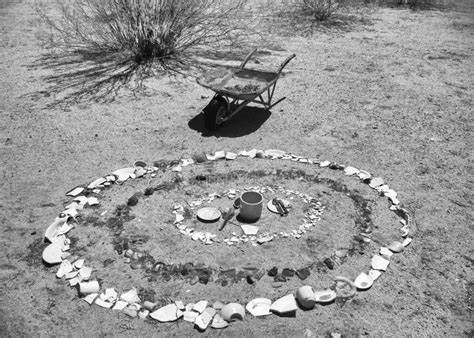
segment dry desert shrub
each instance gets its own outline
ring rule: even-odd
[[[41,61],[43,66],[55,70],[55,74],[47,80],[56,86],[50,90],[71,90],[67,97],[72,98],[100,92],[105,97],[118,88],[118,84],[139,83],[144,79],[161,73],[182,72],[196,64],[195,57],[199,52],[232,46],[246,38],[247,27],[243,22],[241,13],[245,0],[75,0],[63,1],[57,0],[52,2],[38,2],[37,11],[46,24],[48,31],[48,52]]]
[[[339,11],[347,4],[347,0],[302,0],[297,3],[297,5],[300,9],[303,15],[307,15],[312,17],[318,21],[325,21],[335,13]]]
[[[372,1],[368,0],[369,2],[373,2],[377,4],[389,5],[392,6],[407,6],[413,9],[432,9],[436,8],[438,9],[442,8],[446,6],[446,0],[378,0]]]

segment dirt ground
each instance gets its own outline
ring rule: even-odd
[[[44,108],[54,98],[25,96],[45,89],[48,71],[33,68],[42,50],[37,43],[40,32],[34,11],[27,2],[2,1],[0,5],[1,45],[1,83],[0,146],[2,177],[0,185],[1,254],[0,261],[0,331],[2,336],[201,336],[322,336],[337,333],[349,336],[471,336],[473,298],[472,129],[474,25],[473,6],[468,3],[448,11],[413,12],[407,9],[378,8],[345,26],[317,28],[311,37],[298,31],[281,31],[271,36],[274,48],[266,48],[250,66],[273,69],[291,53],[297,54],[279,81],[275,95],[288,97],[269,112],[251,105],[214,133],[206,133],[200,110],[210,99],[211,92],[197,85],[194,80],[157,79],[149,83],[155,92],[137,97],[124,92],[112,103],[83,102],[66,108]],[[303,156],[324,159],[364,169],[384,178],[399,194],[399,199],[415,218],[414,240],[404,253],[394,256],[387,272],[366,292],[361,292],[343,305],[318,306],[312,311],[298,311],[296,318],[267,317],[235,322],[223,331],[210,329],[200,334],[188,323],[159,324],[151,320],[131,319],[121,313],[89,305],[77,297],[77,291],[54,276],[55,268],[45,267],[41,261],[41,242],[45,230],[66,202],[65,191],[142,159],[148,163],[161,159],[170,160],[221,150],[236,151],[254,149],[281,149]],[[324,183],[311,184],[294,179],[277,180],[270,175],[262,179],[237,180],[212,184],[203,191],[237,187],[269,181],[316,195],[327,207],[320,226],[304,239],[289,239],[254,247],[201,246],[177,234],[167,218],[172,206],[167,197],[154,197],[136,206],[133,212],[142,221],[148,240],[140,247],[173,262],[193,261],[221,267],[255,264],[262,268],[299,266],[344,247],[354,233],[353,217],[358,212],[347,196]],[[112,250],[110,232],[96,227],[80,227],[72,231],[79,241],[95,240],[82,252],[106,284],[124,288],[140,284],[161,296],[193,303],[202,299],[245,302],[261,295],[275,300],[305,283],[320,289],[339,273],[354,279],[376,251],[376,243],[335,270],[312,273],[306,282],[295,278],[276,286],[267,275],[255,285],[238,284],[224,287],[214,283],[190,285],[182,281],[148,282],[140,271],[127,268]],[[396,233],[396,220],[387,208],[386,200],[373,193],[367,187],[336,172],[298,164],[257,160],[229,162],[215,170],[226,172],[243,166],[249,170],[297,169],[345,184],[372,203],[372,220],[381,237],[389,239]],[[149,181],[136,181],[107,190],[98,213],[124,203],[135,191],[143,191]],[[116,261],[109,268],[101,265],[109,256]],[[155,220],[162,220],[163,230],[152,227]],[[142,233],[135,222],[128,233]],[[277,219],[277,227],[291,226]],[[203,187],[190,185],[197,193]]]

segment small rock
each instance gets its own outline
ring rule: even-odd
[[[268,276],[273,277],[277,276],[278,272],[278,268],[276,267],[271,268],[268,272]]]
[[[134,195],[132,196],[128,199],[127,204],[129,206],[133,206],[137,205],[139,200],[138,200],[137,196]]]

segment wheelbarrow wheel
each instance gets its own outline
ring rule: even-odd
[[[207,130],[212,131],[216,130],[223,122],[223,120],[227,114],[227,101],[221,96],[215,96],[208,105],[204,108],[205,126]]]

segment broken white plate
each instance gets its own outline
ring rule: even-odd
[[[331,162],[326,160],[319,163],[320,168],[321,167],[325,167],[329,166]]]
[[[189,322],[194,323],[196,318],[199,316],[199,313],[191,310],[192,311],[184,311],[183,316],[183,320]]]
[[[209,222],[216,221],[221,217],[221,213],[217,208],[209,207],[205,207],[200,209],[197,211],[197,217],[202,220]]]
[[[264,155],[267,157],[275,157],[273,158],[283,157],[284,154],[285,156],[285,151],[276,149],[269,149],[264,151]]]
[[[112,302],[116,302],[118,298],[118,294],[115,290],[114,288],[107,288],[104,293],[105,300]]]
[[[261,237],[257,239],[257,242],[260,244],[262,244],[273,240],[273,236],[269,235],[267,236]]]
[[[65,275],[73,270],[73,267],[69,260],[64,260],[60,265],[60,266],[56,274],[57,278],[61,278],[65,276]]]
[[[161,322],[171,322],[176,320],[180,317],[177,311],[181,312],[181,316],[182,316],[182,312],[177,308],[176,304],[172,303],[172,304],[167,305],[155,311],[150,314],[150,317]]]
[[[98,293],[100,289],[100,287],[98,281],[92,281],[90,282],[83,282],[79,283],[79,291],[81,295],[85,295],[93,293]]]
[[[194,322],[196,326],[198,326],[200,330],[206,330],[213,318],[208,312],[204,312],[197,317],[196,316],[195,322]]]
[[[358,177],[362,180],[366,180],[371,178],[371,174],[367,171],[364,170],[360,170],[358,174]]]
[[[96,187],[101,185],[107,181],[106,178],[102,177],[99,178],[89,184],[87,188],[89,189],[93,189],[96,188]]]
[[[291,294],[289,294],[277,300],[271,305],[270,310],[272,312],[280,314],[286,314],[294,312],[298,309],[295,297]]]
[[[318,291],[314,292],[314,294],[316,302],[321,303],[329,303],[333,301],[336,297],[337,296],[335,292],[336,291],[334,291],[330,289],[326,289],[328,290]]]
[[[182,311],[186,310],[185,309],[185,306],[183,302],[181,301],[175,301],[175,303],[178,309]]]
[[[208,302],[209,301],[200,301],[193,306],[193,310],[199,313],[201,313],[206,309]]]
[[[70,196],[75,197],[82,193],[85,189],[86,188],[81,187],[77,187],[66,193],[67,196]]]
[[[79,214],[77,210],[73,207],[71,207],[69,208],[64,210],[63,213],[67,215],[69,217],[71,217],[75,219]]]
[[[393,252],[386,247],[381,247],[379,253],[380,254],[387,257],[388,258],[390,258],[393,254]]]
[[[231,152],[227,152],[225,156],[226,159],[229,160],[234,160],[236,159],[238,155],[235,153]]]
[[[90,306],[99,295],[98,293],[93,293],[89,294],[82,299],[87,302]]]
[[[227,321],[226,321],[218,314],[216,314],[213,319],[212,324],[211,322],[211,327],[217,329],[222,329],[228,326],[229,325]]]
[[[43,252],[42,257],[45,262],[49,264],[58,264],[62,262],[63,261],[62,256],[63,250],[66,246],[65,239],[66,239],[64,235],[60,235],[62,236],[57,237],[52,243],[45,248]]]
[[[149,315],[150,311],[145,309],[144,309],[140,311],[139,310],[138,315],[140,319],[144,319]]]
[[[122,310],[129,305],[127,302],[120,300],[118,300],[113,307],[112,310],[120,310],[120,311]]]
[[[376,270],[380,270],[385,271],[387,268],[390,262],[390,261],[378,255],[374,255],[371,262],[372,264],[372,268]]]
[[[405,238],[402,244],[405,248],[407,246],[412,242],[412,238],[408,237],[406,238]]]
[[[255,158],[257,153],[257,149],[253,149],[248,152],[248,156],[251,158]]]
[[[272,302],[270,299],[264,298],[258,298],[251,300],[246,306],[247,311],[253,315],[255,317],[270,315],[271,314],[270,309]]]
[[[373,278],[366,274],[362,272],[359,276],[355,279],[354,284],[357,288],[361,290],[365,290],[371,287],[372,286],[374,281]]]
[[[48,227],[45,233],[44,237],[51,242],[52,242],[58,237],[59,233],[59,228],[67,222],[68,217],[65,213],[61,213],[60,215],[55,218],[54,222]]]
[[[369,186],[374,189],[384,184],[384,180],[380,177],[375,177],[371,179],[369,183]]]
[[[176,213],[175,218],[174,224],[180,223],[181,222],[185,220],[183,219],[185,219],[183,215],[179,213]]]
[[[271,200],[267,203],[267,207],[271,212],[275,213],[279,213],[277,208],[276,207],[272,202],[272,200]],[[288,200],[284,199],[280,199],[284,206],[287,208],[290,206],[290,202]]]
[[[130,304],[139,303],[140,301],[140,297],[139,299],[138,294],[136,288],[133,288],[121,294],[120,299],[121,300],[128,302]]]
[[[374,281],[376,280],[381,276],[382,272],[378,270],[375,270],[371,269],[368,274],[373,280]]]
[[[103,300],[100,296],[95,299],[94,304],[95,304],[102,307],[107,308],[111,308],[113,305],[114,304],[105,300]]]
[[[316,300],[314,295],[314,291],[312,290],[311,286],[305,285],[307,286],[301,286],[296,292],[296,298],[301,306],[305,309],[312,309],[315,305]]]
[[[84,259],[80,259],[76,260],[73,264],[73,266],[77,269],[81,269],[85,261]]]
[[[87,200],[88,205],[92,206],[100,204],[99,203],[99,202],[97,198],[95,197],[88,197],[88,202]]]
[[[245,311],[244,307],[240,304],[236,303],[229,303],[224,306],[221,310],[220,314],[225,321],[229,322],[237,320],[243,320],[245,317]]]
[[[135,172],[135,168],[133,167],[130,167],[126,168],[122,168],[117,170],[111,173],[114,175],[120,177],[122,175],[127,175],[128,178],[130,174],[134,174]]]
[[[349,175],[347,176],[358,174],[360,172],[359,169],[355,168],[351,166],[348,166],[344,169],[345,175]]]
[[[241,227],[245,235],[250,235],[248,236],[255,235],[256,235],[259,229],[257,226],[255,226],[247,224],[242,224]]]
[[[79,204],[84,206],[88,202],[88,198],[85,196],[79,196],[75,198],[72,200],[79,203]]]
[[[83,280],[87,280],[91,277],[92,269],[92,268],[84,266],[78,271],[78,272],[81,277]]]
[[[404,249],[404,245],[396,240],[388,245],[388,249],[395,253],[399,253],[403,251]]]
[[[225,158],[226,156],[226,155],[225,151],[219,151],[215,152],[214,156],[216,160]]]

